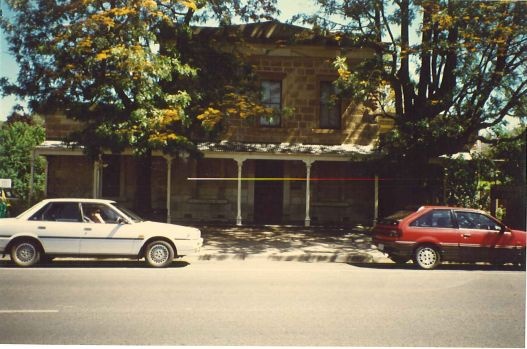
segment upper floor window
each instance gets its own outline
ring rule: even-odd
[[[332,82],[326,81],[320,81],[320,128],[333,129],[341,129],[341,102],[337,95],[337,91],[335,87]]]
[[[275,111],[271,117],[265,116],[260,117],[259,122],[261,126],[270,126],[275,127],[280,126],[281,122],[280,114],[281,106],[282,84],[280,80],[262,80],[261,82],[262,104],[269,108],[271,108]]]

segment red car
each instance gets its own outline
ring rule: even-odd
[[[379,250],[387,254],[390,259],[397,263],[405,263],[411,259],[422,269],[432,269],[436,267],[443,261],[468,262],[489,262],[498,264],[513,263],[525,266],[526,250],[526,232],[510,229],[493,217],[481,211],[472,209],[435,206],[424,206],[415,211],[400,211],[379,221],[372,231],[373,242]]]

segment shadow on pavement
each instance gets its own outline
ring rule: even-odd
[[[204,239],[204,245],[199,256],[199,260],[243,260],[255,256],[265,256],[268,260],[281,261],[294,261],[317,262],[323,261],[334,262],[345,258],[350,262],[372,261],[370,253],[378,251],[371,244],[371,238],[357,228],[340,228],[284,226],[268,226],[228,226],[224,227],[210,226],[199,227]]]
[[[369,263],[373,262],[373,258],[368,253],[358,253],[354,255],[351,255],[343,253],[306,253],[300,252],[297,254],[274,254],[266,255],[265,253],[257,254],[242,253],[232,254],[203,254],[198,257],[199,260],[212,261],[239,260],[246,260],[255,257],[262,256],[269,261],[284,262],[305,262],[309,263],[316,262],[350,263],[354,261],[358,263]]]
[[[132,260],[120,260],[102,259],[78,260],[72,259],[62,260],[58,259],[51,262],[39,263],[30,269],[41,268],[78,268],[82,269],[93,268],[120,268],[151,269],[157,269],[148,266],[144,261]],[[191,264],[185,261],[176,260],[166,268],[183,268]],[[0,268],[13,268],[26,269],[17,267],[16,265],[9,260],[2,260],[0,263]]]
[[[476,264],[460,263],[444,263],[435,268],[434,270],[452,270],[475,271],[525,271],[525,268],[513,265],[500,265],[484,264],[480,263]],[[426,272],[429,271],[421,269],[412,263],[401,264],[391,263],[348,263],[349,265],[362,268],[371,269],[388,269],[411,270],[416,270]]]

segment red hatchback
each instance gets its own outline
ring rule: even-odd
[[[511,263],[525,265],[526,239],[526,232],[510,229],[493,217],[481,211],[472,209],[434,206],[426,206],[414,211],[400,211],[379,221],[372,231],[373,242],[379,250],[387,254],[390,259],[397,263],[405,263],[411,259],[422,269],[433,269],[443,261],[470,262],[488,262],[500,264]]]

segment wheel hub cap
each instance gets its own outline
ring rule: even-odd
[[[19,260],[23,262],[27,262],[31,261],[34,257],[36,253],[35,249],[32,245],[28,244],[22,244],[17,248],[16,255]]]
[[[437,260],[436,252],[429,248],[425,248],[420,251],[418,255],[418,259],[419,263],[425,266],[432,266]]]
[[[164,262],[168,259],[169,253],[168,249],[164,246],[162,245],[158,245],[154,247],[153,247],[150,252],[150,257],[153,262],[157,264],[160,264]]]

